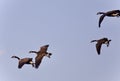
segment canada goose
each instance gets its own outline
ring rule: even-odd
[[[106,44],[108,48],[109,44],[110,41],[112,41],[107,39],[109,38],[101,38],[103,39],[96,40],[92,40],[91,43],[93,42],[97,42],[96,46],[96,50],[98,54],[99,56],[100,54],[100,52],[102,44]]]
[[[33,63],[32,58],[23,58],[21,59],[17,56],[13,56],[10,58],[17,58],[19,61],[18,67],[19,69],[22,68],[23,65],[26,64],[31,64],[34,68],[34,61]]]
[[[47,50],[49,46],[50,45],[45,45],[39,48],[41,49],[37,52],[35,51],[29,51],[29,53],[36,53],[37,55],[35,58],[35,68],[38,68],[44,56],[48,56],[46,57],[51,58],[49,57],[53,54],[52,53],[48,53]]]
[[[103,20],[105,16],[112,17],[119,17],[120,15],[120,10],[111,10],[113,11],[103,12],[98,12],[97,15],[102,14],[99,19],[99,27],[100,27]]]

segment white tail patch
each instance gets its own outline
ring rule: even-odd
[[[30,64],[34,64],[34,62],[32,61],[30,61]]]
[[[111,15],[116,16],[120,15],[118,14],[120,13],[114,13]]]

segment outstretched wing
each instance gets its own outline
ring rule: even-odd
[[[98,54],[99,56],[100,54],[102,44],[101,43],[97,43],[96,46],[96,50]]]
[[[40,54],[36,56],[35,61],[35,68],[38,68],[41,63],[44,56],[43,54]]]
[[[100,27],[103,20],[105,16],[104,14],[100,16],[99,21],[99,27]]]
[[[40,50],[41,53],[45,53],[47,50],[49,46],[50,45],[45,45],[41,47]]]

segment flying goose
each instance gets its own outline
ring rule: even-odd
[[[120,15],[120,10],[111,10],[113,11],[103,12],[98,12],[97,15],[102,14],[99,19],[99,29],[100,27],[102,22],[105,16],[112,17],[119,17]]]
[[[36,53],[37,55],[35,58],[35,68],[38,68],[41,63],[42,60],[44,56],[47,56],[49,59],[50,57],[52,54],[53,53],[48,53],[47,50],[49,46],[50,45],[45,45],[41,47],[40,46],[40,50],[36,52],[37,51],[29,51],[29,53]]]
[[[18,67],[19,69],[23,67],[24,64],[31,64],[34,68],[34,61],[33,63],[32,58],[23,58],[21,59],[17,56],[13,56],[10,58],[17,58],[19,60]]]
[[[103,39],[96,40],[92,40],[91,43],[93,42],[97,42],[96,45],[96,50],[98,54],[99,56],[100,54],[100,52],[102,44],[106,44],[108,48],[109,44],[110,41],[112,41],[107,39],[109,38],[101,38]]]

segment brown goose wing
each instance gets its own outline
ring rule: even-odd
[[[102,43],[99,43],[99,41],[96,45],[96,50],[98,54],[99,56],[100,54]]]
[[[49,46],[50,45],[45,45],[41,47],[40,50],[41,53],[45,53],[47,50]]]
[[[40,54],[36,56],[35,61],[35,68],[38,68],[41,63],[44,56],[43,54]]]
[[[99,21],[99,27],[100,27],[103,20],[105,16],[104,14],[100,16]]]

